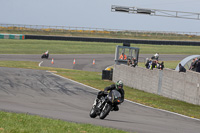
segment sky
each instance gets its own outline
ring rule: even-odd
[[[167,10],[177,11],[192,12],[200,13],[200,0],[0,0],[0,24],[15,24],[38,25],[63,26],[80,27],[102,28],[109,29],[129,30],[146,31],[168,31],[172,32],[176,31],[181,32],[200,32],[200,20],[184,19],[167,17],[153,16],[137,14],[132,14],[116,12],[111,12],[111,6],[114,5],[145,8]]]

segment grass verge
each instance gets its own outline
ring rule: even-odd
[[[0,44],[0,53],[3,54],[41,54],[45,52],[47,50],[49,50],[50,54],[102,54],[114,54],[115,52],[116,45],[121,45],[123,44],[112,43],[92,42],[64,41],[44,40],[19,40],[5,39],[1,39]],[[183,54],[190,55],[199,54],[199,46],[187,46],[167,45],[160,45],[140,44],[131,44],[131,47],[136,47],[140,48],[140,54],[152,54],[152,55],[158,52],[158,53],[163,54]]]
[[[24,114],[18,114],[14,113],[0,112],[0,133],[109,133],[125,133],[125,131],[121,131],[116,129],[108,128],[103,128],[100,126],[96,126],[89,124],[80,124],[58,120],[46,118],[43,118],[39,116],[36,116]]]

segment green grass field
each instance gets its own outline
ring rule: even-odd
[[[39,54],[43,53],[47,50],[49,50],[50,54],[114,54],[115,52],[116,45],[121,45],[123,44],[111,43],[91,42],[84,42],[68,41],[38,40],[15,40],[1,39],[0,42],[0,53],[3,54]],[[157,52],[161,54],[186,54],[190,55],[195,54],[199,54],[199,48],[200,46],[183,46],[163,45],[158,45],[138,44],[131,44],[132,47],[136,47],[140,48],[140,54],[154,54]]]
[[[52,54],[114,54],[116,44],[112,43],[79,42],[57,41],[35,40],[7,40],[2,39],[0,42],[0,54],[40,54],[48,49],[51,55]],[[62,121],[43,118],[36,116],[31,116],[24,114],[20,114],[0,112],[0,133],[15,133],[22,132],[20,133],[31,132],[67,132],[65,131],[74,133],[79,132],[83,133],[94,132],[98,133],[111,132],[124,132],[121,131],[99,127],[94,126],[86,124],[80,124],[70,123]],[[125,98],[146,105],[157,108],[163,109],[182,114],[192,117],[200,119],[200,106],[195,105],[186,103],[181,101],[174,100],[153,94],[144,92],[142,91],[125,86],[126,95]],[[101,80],[101,73],[95,72],[90,72],[75,70],[42,67],[38,67],[38,62],[10,61],[0,61],[0,67],[11,67],[20,68],[37,69],[53,71],[57,71],[57,74],[85,84],[96,88],[102,90],[106,86],[107,86],[113,83],[111,81],[107,81]],[[140,48],[140,54],[153,54],[158,51],[161,54],[199,54],[199,46],[183,46],[157,45],[131,44],[131,46],[138,47]],[[174,69],[178,61],[170,61],[165,63],[165,67]],[[29,129],[30,123],[34,124]]]
[[[108,128],[103,128],[100,126],[96,126],[89,124],[80,124],[68,122],[60,120],[56,120],[48,118],[43,118],[39,116],[30,115],[26,114],[18,114],[14,113],[0,112],[0,133],[125,133],[125,131],[121,131],[116,129]]]

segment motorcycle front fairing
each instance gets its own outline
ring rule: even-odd
[[[119,104],[123,101],[122,100],[120,92],[116,90],[114,90],[110,91],[110,93],[108,94],[108,98],[111,103],[114,104]]]

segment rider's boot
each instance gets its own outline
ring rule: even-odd
[[[119,107],[117,105],[115,106],[110,110],[113,111],[118,111],[119,109]]]

